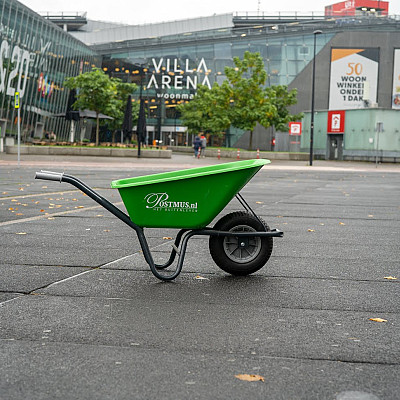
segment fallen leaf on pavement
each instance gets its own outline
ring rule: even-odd
[[[308,232],[315,232],[315,230],[313,229],[308,229]]]
[[[262,204],[264,203],[260,201],[256,201],[256,204]]]
[[[252,382],[256,381],[260,381],[265,382],[264,377],[260,376],[261,375],[247,374],[237,374],[239,375],[235,375],[235,377],[241,380],[246,381]]]
[[[19,232],[15,234],[19,235],[25,235],[28,233],[24,232]]]
[[[388,277],[384,277],[384,279],[391,280],[397,280],[398,278],[391,276],[386,276]]]
[[[345,225],[345,223],[341,222],[339,222],[339,225]]]
[[[163,240],[170,240],[173,238],[171,237],[163,237]]]
[[[195,278],[195,279],[200,280],[208,280],[208,278],[203,277],[199,275],[198,274]]]
[[[379,322],[387,322],[387,320],[380,318],[369,318],[370,321]]]

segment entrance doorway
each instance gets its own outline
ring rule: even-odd
[[[343,134],[337,135],[339,134],[328,134],[328,147],[327,151],[329,160],[343,160]]]

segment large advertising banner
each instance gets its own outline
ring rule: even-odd
[[[330,82],[329,105],[329,110],[346,109],[354,109],[367,107],[370,103],[376,103],[377,96],[379,58],[379,48],[359,49],[355,49],[331,48],[331,65]]]
[[[395,49],[394,56],[394,70],[393,81],[392,102],[392,108],[396,109],[400,109],[400,49]]]

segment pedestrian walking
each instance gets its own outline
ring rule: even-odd
[[[205,158],[205,153],[207,141],[207,140],[203,133],[200,137],[201,145],[201,151],[200,153],[201,157]]]
[[[201,140],[199,135],[196,135],[193,142],[194,153],[194,157],[196,157],[197,158],[199,154],[199,151],[201,151]]]

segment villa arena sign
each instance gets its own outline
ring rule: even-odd
[[[195,69],[189,67],[190,59],[185,59],[181,60],[177,58],[173,59],[167,58],[168,59],[161,58],[157,61],[154,57],[152,61],[154,67],[155,73],[152,74],[147,85],[147,89],[153,88],[157,89],[196,90],[198,85],[199,84],[208,86],[211,90],[211,86],[208,75],[211,70],[209,70],[203,57]],[[167,94],[160,94],[159,98],[167,96],[172,99],[171,94],[165,93]],[[175,98],[183,98],[184,95],[175,94]],[[187,94],[187,99],[191,98],[192,95]]]

